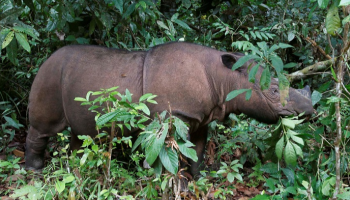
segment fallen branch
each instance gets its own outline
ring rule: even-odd
[[[334,58],[334,62],[332,59],[325,61],[319,62],[312,65],[304,68],[300,70],[287,75],[286,75],[289,81],[291,82],[305,78],[309,75],[313,75],[315,71],[316,72],[323,71],[329,68],[333,63],[337,61],[337,58]]]

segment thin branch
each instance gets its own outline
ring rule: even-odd
[[[315,72],[323,71],[329,68],[333,63],[333,62],[337,60],[337,58],[332,59],[316,63],[305,68],[297,71],[290,74],[286,75],[289,81],[291,82],[299,80],[303,78],[305,78],[310,75],[315,74]]]
[[[309,37],[305,37],[302,35],[300,35],[302,38],[308,42],[314,47],[319,50],[319,52],[323,55],[328,59],[331,59],[331,57],[327,54],[325,52],[318,44],[317,46],[317,43]]]

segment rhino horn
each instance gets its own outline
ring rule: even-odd
[[[298,92],[304,96],[309,99],[311,99],[311,91],[309,86],[307,85],[302,89],[297,89]]]

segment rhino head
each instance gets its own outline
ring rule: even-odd
[[[263,68],[260,66],[255,78],[255,83],[248,82],[249,69],[257,64],[255,61],[251,60],[236,70],[236,73],[239,73],[240,79],[238,89],[252,88],[252,94],[250,100],[245,100],[245,95],[240,95],[232,100],[230,108],[234,107],[235,113],[243,113],[262,122],[270,124],[277,123],[280,117],[293,115],[297,115],[304,113],[303,117],[309,116],[313,113],[313,109],[311,99],[310,87],[308,86],[302,89],[289,88],[289,94],[286,99],[287,103],[283,106],[280,100],[281,97],[278,83],[278,79],[272,78],[270,88],[262,91],[259,83]],[[229,59],[222,57],[223,61],[226,66],[231,66],[245,55],[236,53],[231,55]],[[239,104],[239,106],[231,106]]]

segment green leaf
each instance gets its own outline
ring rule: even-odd
[[[279,160],[281,160],[283,152],[284,144],[284,134],[276,144],[275,152]]]
[[[123,0],[115,0],[114,2],[115,6],[119,11],[122,15],[123,13]]]
[[[248,101],[251,97],[252,93],[252,89],[248,89],[248,91],[246,93],[245,100],[247,100]]]
[[[339,4],[339,6],[345,6],[350,5],[350,0],[341,0]]]
[[[229,101],[238,96],[238,95],[248,91],[249,90],[251,89],[240,89],[238,90],[231,91],[228,95],[227,94],[226,101]]]
[[[2,49],[3,49],[8,46],[14,37],[14,31],[10,31],[6,36],[2,44]]]
[[[148,144],[146,148],[146,160],[149,165],[152,165],[158,156],[161,150],[164,145],[164,142],[167,135],[169,126],[168,123],[163,123],[162,130],[157,136],[152,138],[152,139]]]
[[[156,177],[160,177],[162,173],[162,167],[163,169],[162,164],[160,158],[158,157],[154,163],[153,165],[154,171],[154,172],[156,175]]]
[[[140,103],[138,104],[140,105],[135,108],[141,107],[141,109],[146,115],[150,115],[150,111],[146,104],[142,103]]]
[[[344,192],[342,193],[337,195],[338,198],[345,200],[350,200],[350,191],[346,191],[348,192]],[[350,2],[349,3],[350,5]]]
[[[174,123],[174,125],[176,129],[176,133],[185,141],[187,140],[188,131],[189,129],[185,123],[181,120],[179,118],[175,118]]]
[[[80,44],[89,44],[89,39],[84,38],[82,37],[78,37],[80,38],[76,38],[77,43]]]
[[[298,64],[293,62],[292,62],[290,63],[289,63],[285,65],[284,64],[284,68],[292,68],[296,66]]]
[[[316,90],[314,90],[311,96],[312,104],[313,106],[320,101],[322,97],[322,93],[321,93]]]
[[[321,9],[325,9],[327,6],[329,2],[329,0],[318,0],[318,4]]]
[[[195,162],[199,161],[198,160],[197,154],[195,150],[192,148],[190,148],[190,145],[194,146],[193,145],[191,142],[189,146],[189,144],[182,141],[178,141],[177,143],[179,147],[179,151],[185,156],[188,158],[192,159]]]
[[[13,27],[13,30],[15,30],[15,32],[25,33],[26,34],[37,40],[39,40],[39,39],[35,33],[34,32],[35,30],[30,27],[31,28],[24,27],[17,26]]]
[[[243,57],[242,57],[232,66],[232,70],[235,70],[242,66],[249,60],[254,59],[261,60],[261,58],[259,56],[255,55],[247,55]]]
[[[63,191],[65,188],[65,182],[61,181],[57,181],[55,185],[55,187],[59,194],[62,192],[63,192]]]
[[[287,38],[289,42],[293,40],[295,37],[295,36],[294,32],[290,31],[288,33],[288,38]]]
[[[291,143],[295,151],[296,155],[300,156],[302,158],[303,157],[303,153],[301,148],[299,148],[301,147],[296,144],[292,143]]]
[[[92,149],[97,155],[98,152],[98,148],[99,150],[98,145],[92,145]]]
[[[8,46],[6,46],[6,52],[8,57],[11,62],[12,63],[17,66],[18,64],[18,60],[16,59],[17,55],[18,45],[17,47],[17,42],[16,40],[12,40]]]
[[[143,95],[142,95],[139,100],[139,102],[143,101],[147,99],[153,95],[152,93],[147,93]],[[156,96],[155,94],[154,96]]]
[[[250,71],[248,76],[249,80],[249,82],[254,83],[255,83],[255,77],[258,70],[260,66],[260,63],[259,63],[253,67]]]
[[[333,77],[336,83],[338,80],[337,81],[337,76],[332,66],[329,68],[331,68],[331,72]]]
[[[25,35],[21,33],[17,33],[16,31],[15,36],[18,42],[24,49],[30,53],[30,50],[31,52],[30,46]]]
[[[169,28],[165,25],[163,21],[157,20],[157,24],[162,28],[163,28],[167,30],[169,30]]]
[[[297,136],[291,135],[291,139],[297,143],[303,146],[304,144],[304,140],[301,138]]]
[[[277,173],[279,168],[277,164],[275,163],[271,163],[273,162],[269,163],[268,163],[264,165],[260,168],[260,171],[262,171],[266,173],[273,174]]]
[[[283,49],[286,48],[292,48],[294,47],[288,44],[283,43],[279,43],[279,47]]]
[[[343,27],[346,23],[350,22],[350,15],[349,15],[342,20],[342,23]]]
[[[288,127],[292,129],[294,129],[296,124],[295,121],[296,120],[292,120],[287,118],[282,118],[282,123],[283,125]]]
[[[140,6],[144,9],[146,9],[146,3],[143,1],[141,1],[137,4],[142,5]]]
[[[37,198],[37,199],[41,199],[41,195],[38,191],[38,189],[34,186],[30,185],[26,185],[22,187],[13,191],[13,194],[10,195],[11,198],[16,198],[17,200],[17,197],[23,197],[27,195],[28,195],[28,198],[30,194],[35,194]],[[29,197],[28,199],[30,199]]]
[[[270,200],[270,196],[263,194],[265,195],[258,195],[253,198],[249,199],[252,200]]]
[[[165,168],[170,172],[175,175],[177,174],[178,168],[178,156],[176,152],[170,148],[166,147],[163,147],[160,152],[159,156],[162,163]]]
[[[273,68],[274,67],[277,72],[282,72],[283,70],[283,64],[282,59],[278,56],[270,56],[270,59],[272,63]]]
[[[268,67],[266,67],[263,71],[261,75],[260,81],[260,85],[262,90],[265,90],[269,88],[271,83],[271,76],[270,71]]]
[[[179,25],[185,29],[190,31],[191,30],[192,30],[186,23],[178,19],[174,19],[176,20],[172,21]]]
[[[64,176],[63,181],[65,183],[69,183],[75,180],[75,177],[73,175],[69,175],[65,177]]]
[[[337,35],[336,34],[336,30],[337,31],[339,27],[340,29],[340,19],[338,11],[338,7],[334,4],[329,8],[326,18],[326,27],[327,33],[333,36]]]
[[[276,50],[280,48],[277,44],[275,44],[268,50],[268,54],[270,54]]]
[[[85,98],[79,97],[75,97],[74,101],[80,101],[84,102],[87,101]]]
[[[129,102],[132,102],[132,95],[128,89],[126,89],[125,94],[126,97]]]
[[[288,164],[294,166],[296,165],[297,158],[295,152],[295,151],[292,145],[288,140],[284,150],[284,156],[286,164]]]
[[[9,117],[5,116],[3,116],[5,120],[6,120],[9,125],[17,129],[21,128],[20,127],[20,124],[18,123],[13,119]]]
[[[82,157],[80,161],[80,166],[83,166],[84,165],[89,154],[87,153],[85,153]]]
[[[7,28],[5,28],[1,30],[0,33],[0,49],[1,51],[2,47],[3,42],[8,34],[11,30]]]
[[[227,179],[231,184],[233,182],[235,177],[234,176],[232,173],[228,173],[227,175]]]
[[[96,120],[96,124],[97,126],[101,126],[104,125],[118,115],[123,114],[121,113],[127,114],[125,113],[127,112],[118,110],[116,111],[110,112],[105,114],[101,116]]]
[[[124,19],[128,18],[131,14],[132,13],[134,12],[136,3],[133,3],[130,5],[129,6],[125,12],[122,17]]]

